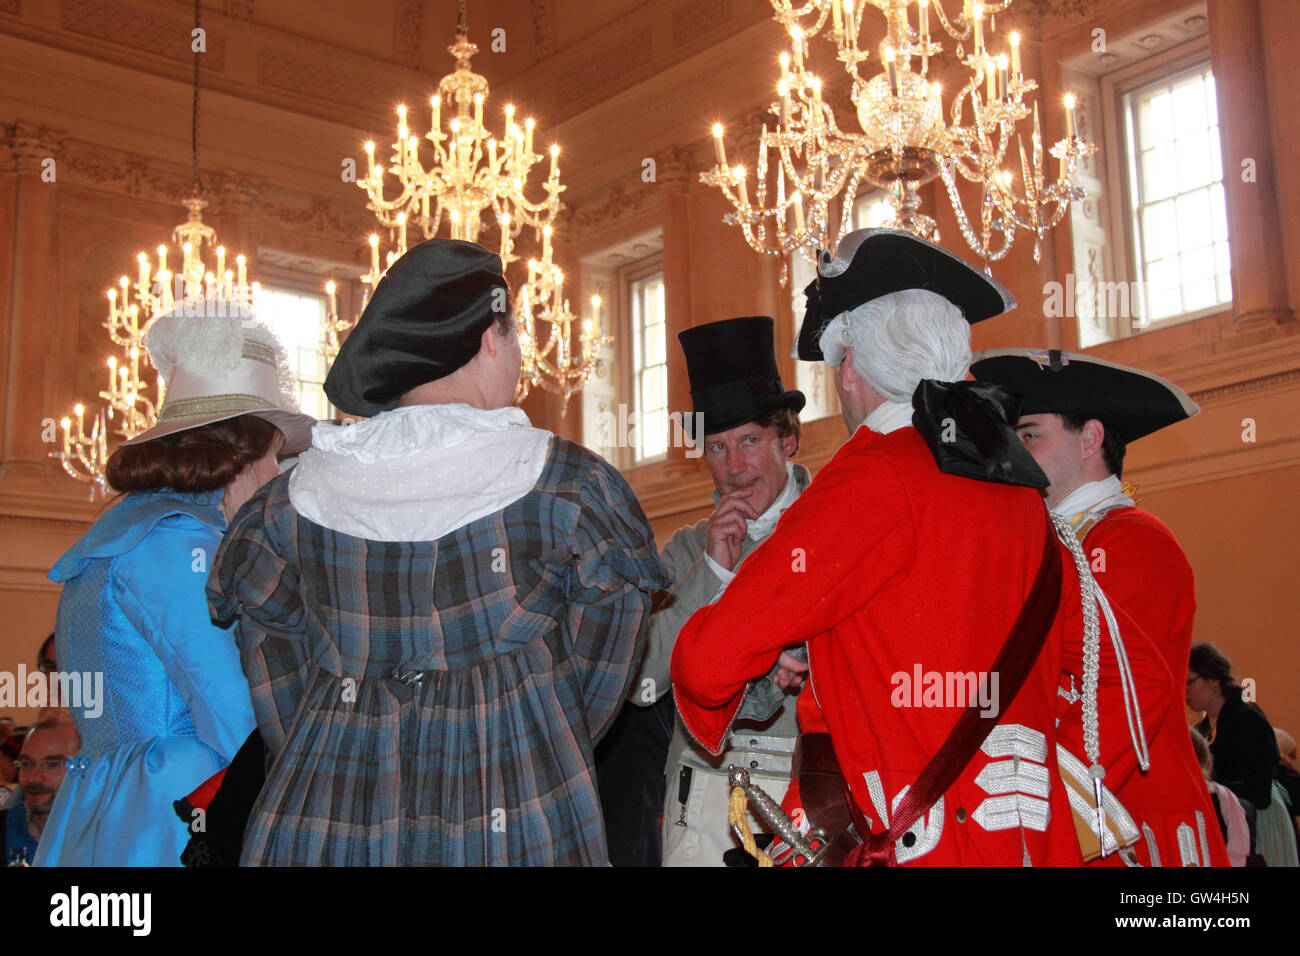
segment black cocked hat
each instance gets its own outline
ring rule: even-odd
[[[840,243],[834,258],[820,263],[816,279],[805,288],[807,306],[794,349],[794,357],[806,361],[825,361],[819,342],[823,330],[836,316],[885,295],[917,288],[935,293],[956,305],[970,324],[1015,309],[1016,302],[1008,290],[976,268],[941,247],[903,230],[879,228],[850,232]]]
[[[975,354],[971,371],[977,380],[995,384],[1021,395],[1020,417],[1046,413],[1097,419],[1129,443],[1198,413],[1200,408],[1182,389],[1159,376],[1092,357],[1059,350],[1014,348],[986,350]]]
[[[474,243],[460,240],[434,239],[418,244],[395,262],[379,283],[357,323],[341,347],[323,386],[326,394],[335,407],[348,414],[370,417],[395,406],[402,395],[419,385],[445,377],[469,362],[479,351],[483,331],[509,307],[508,290],[499,256]]]
[[[774,320],[766,315],[727,319],[690,328],[679,333],[678,338],[685,355],[694,411],[703,415],[704,434],[720,433],[750,422],[774,410],[788,407],[796,413],[803,409],[806,399],[801,391],[784,389],[774,355]]]

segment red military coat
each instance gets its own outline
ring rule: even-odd
[[[858,808],[881,830],[893,806],[947,737],[959,714],[957,680],[948,693],[949,676],[988,671],[1032,587],[1049,529],[1040,495],[1032,490],[942,474],[920,435],[910,427],[883,435],[860,428],[782,518],[772,535],[747,559],[719,602],[697,611],[680,632],[671,664],[678,708],[692,735],[715,753],[722,746],[748,680],[768,672],[782,648],[808,641],[810,672],[802,697],[815,696]],[[1063,613],[1015,701],[951,788],[896,846],[898,862],[937,865],[1080,865],[1079,845],[1055,762],[1055,705],[1060,668]],[[1063,555],[1063,589],[1077,591],[1077,579],[1068,555]],[[924,691],[929,671],[941,675],[945,686],[937,696]],[[922,688],[909,686],[920,668]]]
[[[1184,722],[1178,714],[1191,646],[1195,601],[1192,569],[1171,530],[1151,514],[1136,507],[1121,507],[1111,510],[1086,533],[1083,546],[1097,580],[1114,608],[1121,609],[1151,639],[1168,670],[1171,702],[1170,714],[1158,728],[1147,727],[1151,768],[1146,773],[1127,765],[1123,782],[1112,781],[1113,770],[1107,765],[1107,781],[1144,835],[1136,850],[1142,865],[1230,865],[1209,793]],[[1128,741],[1121,700],[1102,697],[1100,705],[1103,747],[1107,734]],[[1103,859],[1110,865],[1124,865],[1117,853]],[[1126,646],[1133,644],[1121,621],[1120,627]],[[1135,678],[1143,680],[1134,661]],[[1179,827],[1183,828],[1183,849],[1179,839]]]

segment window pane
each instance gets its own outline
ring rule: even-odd
[[[1174,240],[1184,249],[1210,244],[1213,238],[1208,190],[1201,189],[1178,197],[1176,201],[1177,208],[1178,234]]]
[[[1172,96],[1172,104],[1175,128],[1180,135],[1207,127],[1206,96],[1203,78],[1199,77],[1175,87]]]
[[[1142,225],[1143,255],[1146,260],[1162,259],[1177,252],[1178,237],[1177,233],[1178,225],[1174,200],[1168,200],[1146,208],[1143,212]]]
[[[1172,140],[1174,132],[1171,98],[1168,93],[1162,92],[1139,104],[1139,134],[1142,148],[1148,148],[1163,144]]]
[[[660,323],[647,327],[646,332],[646,347],[645,351],[647,365],[663,364],[666,360],[665,355],[665,326]]]
[[[1181,273],[1184,311],[1194,311],[1212,306],[1215,302],[1217,292],[1214,256],[1212,246],[1185,253],[1181,256]]]
[[[1176,194],[1177,182],[1173,174],[1177,156],[1174,145],[1170,144],[1146,151],[1142,156],[1142,195],[1145,202],[1154,202]]]
[[[1211,219],[1213,235],[1216,240],[1226,240],[1228,232],[1224,189],[1221,183],[1216,183],[1210,190],[1210,201]],[[1226,254],[1226,243],[1224,243],[1225,252]]]
[[[1204,186],[1211,181],[1212,176],[1210,135],[1205,131],[1199,131],[1181,136],[1176,145],[1178,174],[1177,183],[1179,191],[1186,191]]]
[[[298,292],[293,290],[262,287],[255,305],[256,314],[275,334],[285,348],[290,366],[298,381],[299,406],[303,412],[322,419],[330,417],[330,407],[321,387],[325,377],[325,362],[318,350],[325,337],[326,302],[324,296]]]
[[[1148,316],[1153,320],[1177,315],[1183,311],[1181,304],[1179,264],[1176,256],[1147,264],[1147,288]]]

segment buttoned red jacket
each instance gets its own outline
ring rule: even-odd
[[[1122,507],[1111,510],[1086,533],[1083,546],[1095,577],[1113,607],[1123,610],[1154,644],[1166,667],[1171,703],[1169,715],[1160,726],[1147,728],[1151,768],[1144,772],[1125,764],[1123,780],[1116,778],[1111,788],[1144,834],[1136,849],[1142,865],[1229,865],[1226,848],[1186,724],[1178,712],[1190,653],[1195,605],[1193,574],[1188,560],[1169,528],[1153,515],[1136,507]],[[1112,696],[1100,704],[1103,744],[1107,735],[1128,741],[1121,701]],[[1184,843],[1194,836],[1195,855],[1185,862],[1177,832],[1184,827]],[[1116,854],[1104,859],[1107,865],[1124,865]],[[1131,639],[1120,625],[1126,647],[1138,638]],[[1107,766],[1108,784],[1114,772]]]
[[[800,703],[801,730],[806,709],[817,704],[858,808],[881,831],[896,801],[946,739],[962,709],[956,694],[946,694],[948,676],[987,673],[1031,590],[1050,529],[1041,496],[1033,490],[942,474],[920,435],[910,427],[884,435],[862,428],[853,435],[785,514],[770,537],[746,560],[718,603],[699,609],[680,632],[671,664],[681,718],[696,739],[715,753],[722,746],[749,679],[768,673],[783,648],[808,642],[810,670]],[[1055,713],[1066,612],[1059,613],[1038,660],[1009,709],[999,706],[998,725],[950,789],[895,847],[899,863],[930,865],[1080,865],[1080,850],[1055,760]],[[944,676],[945,694],[937,707],[903,694],[901,675],[913,676],[917,668]],[[1077,593],[1078,584],[1069,555],[1062,554],[1064,594]]]

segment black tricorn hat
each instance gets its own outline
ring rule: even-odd
[[[1088,356],[1058,350],[1012,349],[990,349],[975,354],[971,371],[977,380],[992,383],[1019,394],[1022,398],[1020,417],[1043,413],[1077,416],[1101,421],[1106,428],[1114,429],[1126,444],[1198,413],[1200,409],[1182,389],[1159,376]]]
[[[825,251],[815,279],[805,290],[807,305],[793,354],[795,358],[807,361],[824,361],[819,339],[826,326],[838,315],[887,294],[915,289],[937,293],[957,306],[971,325],[1015,308],[1016,303],[1009,291],[978,269],[939,246],[903,230],[880,228],[850,232],[840,243],[833,260]]]
[[[336,357],[323,386],[333,406],[348,414],[370,417],[395,406],[401,395],[422,384],[442,378],[468,363],[479,351],[483,331],[509,307],[507,286],[500,258],[479,245],[461,240],[431,239],[412,248],[389,268]]]
[[[685,355],[694,409],[697,414],[702,414],[705,434],[720,433],[750,422],[771,411],[787,407],[797,413],[803,409],[806,399],[800,390],[784,390],[774,354],[774,320],[766,315],[727,319],[690,328],[679,333],[678,338]]]

